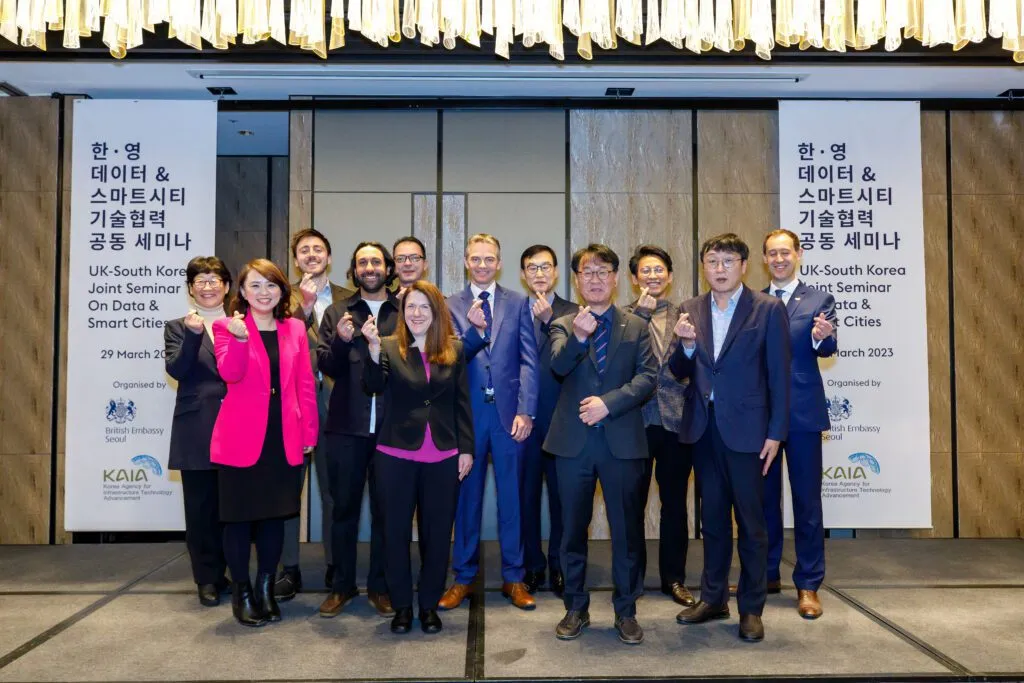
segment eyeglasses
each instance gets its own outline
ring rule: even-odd
[[[729,271],[736,267],[742,260],[738,258],[727,258],[719,260],[711,258],[713,259],[706,259],[704,262],[705,267],[713,271],[718,270],[719,265],[727,271]]]
[[[525,267],[525,272],[530,275],[535,275],[539,272],[543,274],[547,274],[551,272],[553,268],[553,265],[549,263],[544,263],[539,265],[535,264],[530,264]]]
[[[642,276],[646,277],[652,274],[660,276],[666,274],[667,271],[665,267],[659,266],[653,267],[647,267],[639,269],[638,273]]]
[[[584,281],[598,280],[603,282],[608,280],[614,271],[607,268],[601,268],[603,269],[589,270],[582,270],[579,274]]]
[[[215,289],[223,285],[223,281],[219,278],[212,278],[210,279],[197,279],[193,281],[193,287],[197,289]]]
[[[419,255],[403,255],[401,256],[396,256],[394,261],[398,264],[402,264],[409,263],[414,265],[418,264],[424,260],[424,257]]]

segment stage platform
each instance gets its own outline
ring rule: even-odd
[[[618,643],[612,624],[609,542],[592,542],[589,582],[593,586],[592,625],[578,641],[560,642],[552,633],[563,612],[559,599],[541,591],[536,611],[522,612],[510,606],[500,595],[500,563],[496,543],[486,544],[483,579],[468,606],[443,614],[444,632],[429,637],[418,630],[396,637],[361,596],[337,619],[320,619],[315,610],[324,596],[320,546],[303,547],[303,577],[308,591],[283,606],[284,621],[258,629],[239,627],[231,617],[229,601],[212,610],[198,605],[182,544],[34,546],[0,546],[0,681],[362,681],[721,680],[951,681],[956,680],[1024,680],[1024,540],[828,540],[828,577],[821,593],[825,614],[819,621],[805,621],[795,612],[795,590],[787,583],[794,550],[786,544],[783,594],[769,597],[765,613],[766,641],[755,645],[738,641],[735,602],[731,620],[681,627],[673,619],[680,608],[658,591],[656,542],[649,542],[648,592],[638,604],[638,618],[647,635],[643,644],[632,647]],[[697,584],[702,563],[701,542],[691,542],[689,584]],[[365,577],[365,547],[360,548],[360,578]]]

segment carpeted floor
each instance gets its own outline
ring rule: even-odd
[[[764,618],[767,637],[762,644],[746,644],[736,638],[738,616],[704,625],[680,626],[674,621],[680,607],[658,591],[657,542],[649,542],[648,590],[638,605],[638,618],[645,631],[645,643],[631,648],[618,642],[612,622],[609,543],[593,542],[589,570],[592,624],[576,642],[557,641],[552,631],[564,612],[560,601],[547,591],[538,592],[538,608],[530,613],[514,609],[500,594],[500,555],[496,543],[487,543],[483,552],[483,581],[472,601],[443,616],[442,634],[395,636],[361,596],[336,619],[320,619],[315,610],[324,596],[322,555],[319,546],[303,546],[304,594],[283,606],[284,621],[256,630],[235,625],[228,602],[210,610],[198,604],[182,544],[0,547],[0,681],[260,681],[393,680],[426,681],[507,680],[785,680],[821,678],[846,681],[971,680],[1024,680],[1024,542],[1017,540],[828,540],[828,578],[821,595],[826,614],[816,622],[802,620],[795,610],[795,589],[786,584],[781,595],[769,596]],[[702,558],[700,541],[693,541],[688,562],[690,586],[698,584]],[[360,547],[359,578],[365,579],[366,546]],[[792,548],[787,544],[785,561],[792,561]]]

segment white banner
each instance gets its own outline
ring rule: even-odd
[[[930,448],[920,121],[920,102],[791,101],[779,103],[780,225],[799,234],[804,252],[799,278],[834,295],[837,304],[839,353],[821,364],[832,430],[825,433],[822,492],[826,528],[926,528],[931,526]],[[791,523],[791,505],[786,504],[787,523]]]
[[[185,528],[179,476],[166,468],[175,389],[164,371],[163,322],[184,315],[189,305],[184,269],[191,256],[215,252],[216,102],[80,100],[74,102],[68,336],[65,527],[70,531],[176,530]]]

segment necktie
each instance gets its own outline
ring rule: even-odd
[[[780,288],[775,290],[775,296],[780,299],[782,299],[786,290]]]
[[[603,375],[606,368],[609,337],[609,333],[607,320],[601,316],[597,316],[592,313],[597,320],[598,326],[593,335],[592,340],[598,372]]]
[[[489,302],[490,294],[486,291],[482,291],[479,296],[482,303],[481,307],[484,314],[486,325],[486,336],[488,343],[491,341],[492,323],[492,310]],[[489,394],[493,393],[493,382],[489,362],[487,368],[487,390]]]

